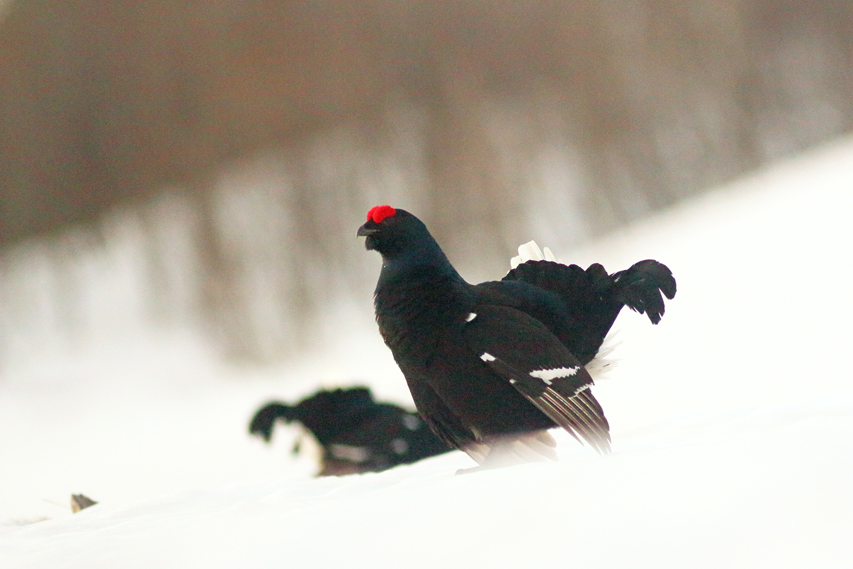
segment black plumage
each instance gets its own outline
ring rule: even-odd
[[[675,296],[676,284],[667,266],[652,260],[641,261],[625,271],[610,275],[597,263],[587,269],[546,261],[525,262],[510,271],[502,280],[471,285],[458,274],[423,223],[407,211],[379,205],[369,212],[367,222],[359,228],[358,235],[366,237],[365,248],[381,253],[383,264],[375,292],[375,313],[380,332],[404,375],[419,412],[438,436],[452,446],[465,450],[480,463],[489,462],[498,454],[525,455],[526,446],[548,456],[552,441],[541,431],[559,426],[600,452],[610,452],[609,426],[601,408],[591,392],[592,379],[584,366],[594,358],[623,305],[646,315],[656,324],[665,311],[661,291],[669,300]]]
[[[250,422],[249,432],[270,442],[276,421],[297,422],[309,430],[323,449],[320,476],[382,471],[400,464],[407,464],[450,451],[451,447],[435,436],[417,414],[392,404],[376,402],[367,387],[353,387],[344,389],[322,390],[292,406],[278,401],[268,403],[258,410]],[[300,450],[298,444],[293,452]]]

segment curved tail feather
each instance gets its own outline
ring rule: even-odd
[[[627,270],[618,272],[611,276],[614,290],[614,299],[641,314],[645,313],[653,324],[659,323],[665,311],[665,305],[661,293],[668,299],[673,299],[676,293],[676,282],[669,268],[661,263],[653,260],[646,260],[636,263]]]
[[[266,442],[270,442],[272,435],[274,424],[277,419],[282,419],[289,422],[296,418],[293,414],[293,407],[277,402],[272,402],[259,409],[253,417],[250,423],[249,430],[250,434],[261,436]]]

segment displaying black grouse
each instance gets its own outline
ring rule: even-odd
[[[300,423],[315,436],[323,451],[320,476],[382,471],[400,464],[407,464],[453,450],[435,436],[417,414],[388,403],[377,403],[367,387],[354,387],[345,389],[322,390],[292,406],[279,402],[270,402],[256,412],[249,426],[250,433],[261,437],[268,443],[271,439],[274,425],[277,420]],[[298,443],[294,448],[294,453],[299,451]]]
[[[648,259],[609,276],[601,265],[595,263],[585,270],[548,261],[533,261],[520,264],[500,281],[470,285],[456,271],[423,223],[410,213],[385,205],[372,208],[356,235],[366,237],[365,246],[382,254],[383,265],[375,292],[375,311],[379,330],[406,379],[419,413],[442,440],[469,453],[479,464],[513,462],[537,455],[553,456],[553,440],[544,430],[559,426],[603,454],[610,451],[609,425],[601,408],[589,389],[594,384],[585,366],[594,358],[623,305],[649,317],[653,324],[658,323],[665,311],[661,292],[670,300],[676,293],[676,282],[667,266]]]

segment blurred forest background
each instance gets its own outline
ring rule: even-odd
[[[448,0],[425,2],[406,0],[189,0],[4,0],[0,12],[0,369],[55,348],[66,349],[139,331],[184,327],[200,332],[228,357],[257,362],[281,360],[316,341],[319,328],[335,329],[335,311],[350,302],[368,311],[379,262],[354,236],[368,208],[382,202],[409,209],[427,222],[454,262],[471,280],[502,276],[517,245],[535,237],[566,256],[574,245],[784,156],[850,131],[853,121],[853,3],[846,0]]]

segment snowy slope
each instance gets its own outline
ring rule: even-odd
[[[405,385],[373,327],[369,307],[353,310],[346,335],[323,359],[315,355],[284,370],[241,370],[222,368],[189,338],[171,338],[93,353],[86,359],[0,383],[0,567],[416,567],[455,566],[516,567],[853,567],[853,379],[846,366],[853,291],[853,140],[844,140],[693,201],[571,254],[556,243],[547,243],[562,260],[583,264],[598,261],[613,272],[643,258],[656,258],[672,267],[680,288],[660,326],[652,327],[645,318],[627,313],[620,317],[619,367],[594,389],[612,425],[615,452],[604,459],[562,437],[562,461],[455,476],[473,463],[459,452],[384,473],[334,479],[311,479],[308,458],[295,461],[286,453],[291,440],[285,433],[271,450],[243,434],[251,411],[269,395],[292,399],[313,389],[319,377],[330,383],[364,377],[386,398],[405,401]],[[84,492],[101,503],[74,516],[43,500],[66,501],[70,492]],[[52,520],[21,525],[45,515]]]

